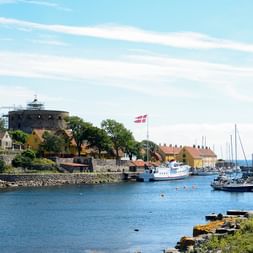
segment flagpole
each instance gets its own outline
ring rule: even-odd
[[[147,114],[147,163],[149,159],[149,118]]]

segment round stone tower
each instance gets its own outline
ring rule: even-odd
[[[67,126],[65,120],[65,118],[69,116],[69,113],[65,111],[45,110],[44,108],[44,104],[38,101],[36,97],[33,101],[27,104],[27,108],[25,110],[21,110],[9,111],[8,115],[9,121],[9,130],[21,130],[28,133],[31,133],[33,129],[43,129],[52,130],[65,129]]]

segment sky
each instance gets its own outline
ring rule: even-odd
[[[237,125],[246,157],[250,159],[253,152],[253,120],[252,115],[253,95],[253,46],[252,17],[253,1],[247,0],[133,0],[0,0],[0,115],[6,112],[2,107],[26,106],[27,102],[32,101],[36,94],[40,101],[44,102],[47,109],[65,110],[97,126],[105,119],[114,119],[132,131],[135,138],[139,141],[147,138],[147,124],[135,124],[134,117],[141,115],[148,114],[149,139],[158,144],[187,145],[203,145],[203,135],[206,140],[206,145],[214,150],[219,158],[229,159],[230,135],[234,136],[234,126]],[[243,154],[238,146],[238,157],[243,159]]]

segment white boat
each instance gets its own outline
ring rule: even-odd
[[[185,178],[189,176],[189,172],[190,166],[174,161],[171,161],[160,166],[147,169],[142,173],[139,174],[138,179],[140,181],[148,182],[151,181],[161,181],[172,180],[181,179]]]
[[[219,174],[219,171],[217,169],[210,167],[202,167],[204,168],[194,169],[194,172],[193,170],[192,175],[202,176],[217,175]]]

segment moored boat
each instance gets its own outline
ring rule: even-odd
[[[192,175],[200,176],[204,176],[217,175],[219,174],[219,171],[217,169],[210,167],[204,167],[202,168],[194,169],[192,173]]]
[[[172,180],[183,179],[189,176],[189,172],[190,166],[177,162],[173,160],[160,166],[146,169],[145,170],[144,172],[139,174],[138,179],[140,181],[148,182],[151,181],[161,181]]]
[[[225,191],[234,192],[253,192],[253,183],[247,179],[241,178],[235,179],[231,179],[226,176],[219,176],[218,178],[214,179],[212,183],[211,182],[211,187],[215,190]]]

